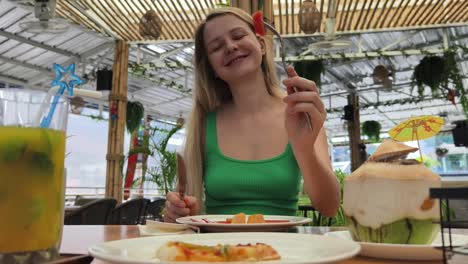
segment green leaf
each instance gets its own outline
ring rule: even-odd
[[[17,162],[17,161],[21,160],[25,153],[27,147],[27,143],[23,141],[11,141],[3,145],[0,149],[0,162],[9,163]]]
[[[52,176],[54,171],[54,164],[49,155],[43,152],[42,152],[33,151],[28,153],[28,160],[27,162],[28,166],[32,166],[36,172],[38,172],[43,175],[45,175]]]
[[[29,217],[27,217],[30,222],[36,221],[39,217],[40,218],[44,211],[45,207],[45,201],[40,197],[35,197],[37,198],[33,198],[29,204],[29,206],[26,210],[26,215]]]

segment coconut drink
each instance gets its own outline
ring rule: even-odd
[[[433,223],[439,220],[439,201],[429,198],[429,189],[441,186],[440,176],[431,171],[418,161],[405,159],[408,154],[417,150],[417,149],[392,140],[385,140],[376,150],[374,154],[361,166],[345,179],[343,198],[343,208],[347,221],[348,227],[355,241],[379,243],[406,244],[430,244],[439,232],[439,225]]]

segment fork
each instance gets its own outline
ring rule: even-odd
[[[264,21],[263,22],[264,26],[270,30],[270,31],[276,35],[279,40],[280,44],[280,52],[282,63],[283,68],[286,73],[286,75],[290,77],[287,70],[287,65],[285,59],[285,54],[286,54],[285,50],[285,46],[282,38],[278,31],[270,24]],[[312,126],[311,119],[309,113],[305,112],[304,114],[307,124],[308,129],[312,130]],[[292,87],[294,91],[294,92],[298,92],[298,91],[297,87]]]

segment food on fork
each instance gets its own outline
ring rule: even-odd
[[[413,148],[392,140],[385,140],[381,144],[366,162],[345,179],[343,198],[343,208],[349,228],[354,240],[364,242],[402,244],[430,244],[439,232],[439,226],[433,222],[439,220],[439,202],[429,197],[429,189],[441,186],[440,176],[431,171],[418,161],[405,159],[408,154],[417,150],[417,148]]]
[[[219,244],[215,246],[200,245],[176,241],[170,241],[160,247],[157,252],[156,257],[162,261],[189,261],[212,262],[250,261],[262,261],[277,260],[281,258],[281,257],[275,249],[269,245],[261,243],[251,244],[223,245]]]

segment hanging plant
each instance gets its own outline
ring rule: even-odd
[[[144,114],[144,107],[141,103],[136,101],[134,102],[129,101],[127,104],[126,122],[127,130],[130,134],[135,131],[139,127]]]
[[[374,142],[378,142],[380,139],[380,135],[381,125],[379,122],[372,120],[368,121],[365,121],[362,125],[362,130],[363,134],[367,136],[369,139],[370,140]]]
[[[424,90],[425,86],[430,87],[433,96],[439,96],[441,94],[455,105],[456,96],[459,96],[462,107],[466,116],[468,117],[468,96],[463,86],[462,80],[455,57],[456,53],[454,50],[447,50],[443,56],[439,56],[431,55],[425,56],[415,68],[413,76],[413,82],[417,87],[418,94],[420,97],[424,96]]]
[[[437,147],[435,151],[436,155],[441,158],[447,155],[448,151],[448,149],[446,148],[441,147]]]
[[[306,61],[302,60],[303,61],[298,61],[294,63],[294,68],[299,76],[314,81],[319,89],[321,85],[321,74],[322,74],[324,70],[324,66],[322,60],[309,61],[311,60]]]

